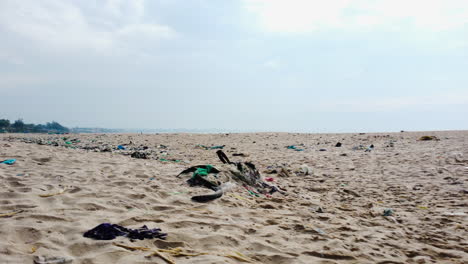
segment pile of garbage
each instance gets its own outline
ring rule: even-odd
[[[213,190],[214,193],[204,195],[194,196],[191,199],[198,202],[207,202],[221,197],[224,193],[233,189],[236,187],[241,187],[254,194],[270,195],[276,192],[285,193],[274,185],[266,182],[262,177],[253,163],[249,162],[231,162],[224,152],[220,149],[216,153],[223,164],[217,168],[211,165],[203,165],[193,166],[182,171],[177,177],[184,177],[188,178],[187,183],[191,186],[201,186]]]

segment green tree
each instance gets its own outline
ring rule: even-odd
[[[69,129],[65,127],[58,123],[59,122],[51,121],[53,122],[49,122],[45,124],[46,129],[61,132],[67,132],[68,130]]]
[[[7,119],[0,119],[0,128],[1,128],[5,129],[10,127],[10,121]]]
[[[22,119],[19,119],[15,121],[11,126],[13,128],[13,132],[23,132],[25,125]]]

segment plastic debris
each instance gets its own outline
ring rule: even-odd
[[[136,151],[138,152],[133,152],[131,155],[132,158],[144,159],[148,159],[148,154],[141,152]]]
[[[209,148],[211,149],[222,149],[226,146],[224,145],[220,145],[218,146],[213,146]]]
[[[374,145],[373,144],[369,146],[365,151],[366,152],[370,152],[374,149]]]
[[[142,226],[141,228],[135,229],[130,229],[114,224],[107,223],[103,223],[84,233],[84,237],[92,238],[98,240],[111,240],[119,236],[123,236],[127,237],[131,239],[138,239],[142,240],[147,238],[150,239],[154,238],[165,239],[167,235],[166,233],[162,233],[160,228],[156,228],[152,229],[148,229],[146,225]]]
[[[423,136],[419,138],[418,141],[429,141],[433,140],[438,141],[441,140],[435,136]]]
[[[35,256],[34,259],[34,263],[37,264],[65,264],[72,263],[73,259],[64,257],[49,257],[39,256]]]
[[[41,197],[49,197],[63,194],[64,193],[68,190],[67,189],[63,189],[55,193],[44,194],[38,195]]]
[[[318,232],[318,233],[323,235],[326,234],[324,231],[319,228],[314,228],[314,230]]]
[[[16,159],[6,159],[8,160],[4,160],[0,162],[0,164],[4,164],[11,165],[15,163],[16,161]]]
[[[19,213],[23,212],[25,210],[18,210],[18,211],[7,213],[0,214],[0,217],[10,217]]]
[[[213,146],[209,147],[204,145],[199,144],[194,147],[199,148],[207,150],[212,149],[212,150],[215,149],[222,149],[226,146],[225,145],[221,145]]]
[[[297,148],[295,145],[289,145],[291,146],[286,146],[287,149],[291,149],[297,151],[304,151],[304,149]]]
[[[443,214],[443,215],[448,216],[466,216],[467,214],[463,212],[446,212],[444,213]]]
[[[392,216],[394,212],[393,211],[392,209],[385,209],[383,213],[383,216]]]
[[[233,153],[232,156],[233,156],[248,157],[249,155],[242,153]]]

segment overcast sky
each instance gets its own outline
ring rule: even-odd
[[[211,128],[264,131],[337,132],[423,130],[468,129],[468,0],[162,0],[110,0],[106,1],[24,0],[0,0],[0,118],[16,119],[22,117],[26,123],[41,123],[54,120],[68,126],[121,128]]]

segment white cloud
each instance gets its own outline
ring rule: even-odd
[[[441,31],[460,28],[468,25],[468,1],[462,0],[336,0],[243,0],[244,8],[255,15],[261,27],[266,31],[286,33],[308,33],[313,31],[334,29],[343,30],[370,30],[378,28],[393,30],[401,30],[409,28],[431,31]]]
[[[5,62],[9,64],[20,65],[24,64],[24,61],[20,58],[12,54],[8,53],[5,51],[0,50],[0,62]]]
[[[127,25],[121,28],[116,32],[118,36],[133,37],[144,36],[148,38],[169,38],[174,37],[175,33],[170,27],[161,25],[149,24],[130,24],[132,25]]]
[[[385,111],[394,112],[400,110],[414,109],[425,110],[431,110],[437,107],[454,106],[459,106],[465,109],[468,105],[468,92],[460,92],[456,93],[452,91],[450,92],[427,95],[415,96],[410,96],[388,97],[384,98],[378,97],[368,97],[360,99],[358,98],[341,100],[336,98],[332,101],[328,101],[322,102],[314,106],[314,110],[327,111],[341,111],[345,110],[351,112],[366,112]]]
[[[144,0],[110,0],[105,3],[81,2],[76,1],[44,0],[39,1],[33,0],[5,0],[0,2],[0,31],[4,31],[27,39],[31,45],[39,45],[44,48],[58,52],[62,51],[71,52],[84,49],[106,53],[129,48],[123,40],[130,38],[137,39],[134,43],[170,38],[176,35],[174,30],[167,26],[148,22],[144,20]],[[83,4],[89,6],[79,6],[78,3]],[[137,47],[132,47],[137,51]]]
[[[268,60],[263,64],[264,67],[276,70],[281,68],[281,64],[278,60],[272,59]]]
[[[21,86],[28,85],[32,85],[33,89],[36,90],[41,89],[37,86],[39,85],[47,83],[54,79],[41,75],[28,73],[0,73],[0,89],[5,97],[10,93],[14,94],[18,94],[19,90],[21,90]]]

